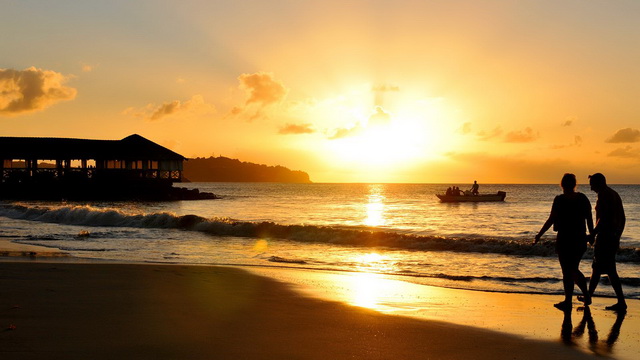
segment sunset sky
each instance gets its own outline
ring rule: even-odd
[[[590,173],[603,172],[611,183],[640,183],[640,1],[563,0],[373,1],[236,0],[58,1],[0,0],[0,136],[22,136],[121,139],[134,132],[188,157],[223,156],[306,171],[314,182],[350,182],[525,183],[558,183],[564,172],[574,172],[582,183]]]

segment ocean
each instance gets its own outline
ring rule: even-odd
[[[418,284],[507,293],[562,294],[561,274],[554,250],[554,233],[550,230],[539,244],[532,246],[532,240],[548,216],[554,196],[562,192],[558,185],[535,185],[481,184],[480,192],[507,191],[505,202],[485,203],[442,203],[434,196],[452,185],[467,189],[471,184],[287,184],[263,183],[186,183],[177,185],[218,194],[222,199],[191,201],[157,202],[74,202],[0,201],[0,237],[21,243],[60,249],[77,258],[158,263],[250,266],[256,268],[294,268],[306,271],[323,271],[382,274]],[[618,256],[619,270],[626,297],[640,298],[640,185],[612,185],[622,197],[627,217],[627,224]],[[589,277],[592,253],[588,250],[580,269]],[[585,184],[577,189],[586,194],[594,207],[596,196]],[[614,295],[604,278],[597,294]]]

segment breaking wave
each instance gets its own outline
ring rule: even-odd
[[[114,209],[103,209],[87,206],[62,206],[58,207],[30,206],[15,204],[0,204],[0,215],[8,218],[70,225],[147,228],[165,228],[204,232],[211,235],[273,239],[285,239],[299,242],[322,243],[363,247],[382,247],[407,250],[426,251],[443,251],[499,254],[521,256],[555,256],[553,241],[544,241],[535,246],[523,239],[446,237],[408,234],[388,230],[382,231],[352,228],[341,228],[313,225],[285,225],[272,222],[246,222],[225,218],[206,218],[195,215],[186,215],[180,216],[169,213],[133,214]],[[623,247],[618,254],[618,260],[622,262],[640,263],[640,249]],[[283,259],[273,259],[274,262],[283,262]],[[592,256],[587,252],[586,257]]]

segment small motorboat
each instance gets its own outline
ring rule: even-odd
[[[482,194],[472,195],[470,191],[466,191],[460,195],[455,195],[435,194],[440,200],[442,202],[489,202],[504,201],[506,196],[506,192],[502,191],[498,191],[497,193],[489,194]]]

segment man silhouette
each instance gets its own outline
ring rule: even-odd
[[[470,190],[473,195],[478,195],[479,193],[479,185],[476,180],[475,182],[474,180],[474,184],[472,186],[471,190]]]
[[[609,187],[603,174],[597,173],[589,176],[591,188],[597,195],[597,200],[595,208],[596,216],[596,224],[593,233],[591,234],[590,241],[594,246],[594,257],[592,267],[592,273],[589,285],[589,292],[592,296],[600,280],[601,274],[608,274],[610,282],[615,292],[618,301],[616,304],[606,307],[607,310],[620,311],[626,311],[627,305],[623,293],[621,282],[617,272],[615,256],[620,246],[620,239],[625,226],[626,219],[621,199],[618,193]]]

